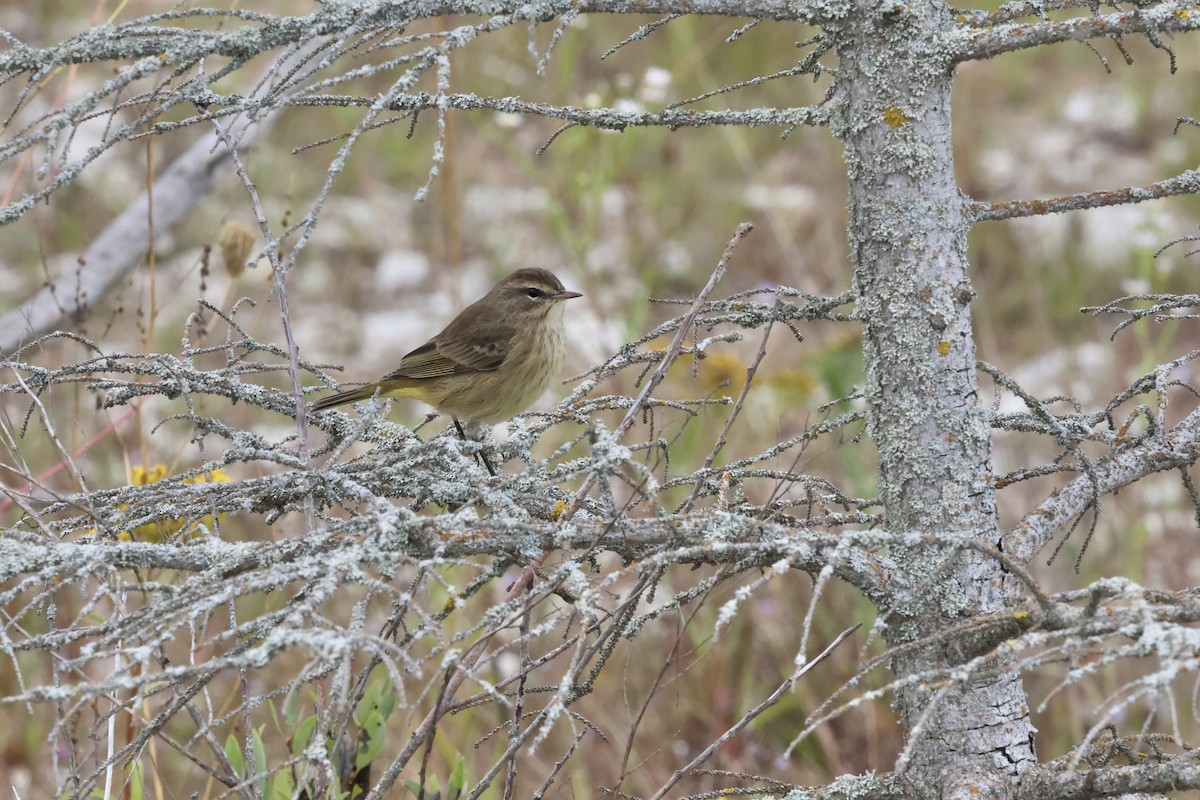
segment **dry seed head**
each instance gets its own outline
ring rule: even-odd
[[[236,221],[227,221],[221,228],[218,234],[217,241],[225,268],[231,277],[238,277],[244,270],[245,264],[251,253],[257,239],[256,230],[244,222]]]

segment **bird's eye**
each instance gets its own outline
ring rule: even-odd
[[[543,296],[543,292],[535,287],[530,287],[525,290],[525,294],[531,299],[535,299],[539,298]]]

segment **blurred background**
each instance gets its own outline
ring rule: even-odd
[[[444,139],[445,158],[424,202],[414,199],[429,177],[437,131],[432,112],[375,129],[361,137],[288,281],[288,300],[303,359],[343,367],[340,380],[374,380],[505,274],[523,265],[550,268],[583,296],[566,318],[573,346],[563,378],[579,373],[680,310],[649,298],[690,298],[703,286],[739,222],[755,223],[717,294],[782,285],[829,296],[849,289],[842,147],[824,130],[759,128],[567,130],[539,155],[560,122],[490,112],[450,113]],[[1185,243],[1155,254],[1167,241],[1196,232],[1200,200],[1184,198],[1095,211],[979,225],[970,238],[979,356],[1013,375],[1034,395],[1069,394],[1093,410],[1152,366],[1200,346],[1195,323],[1140,324],[1108,340],[1119,318],[1083,315],[1078,309],[1135,293],[1195,291],[1198,262]],[[1200,53],[1181,42],[1174,76],[1166,54],[1136,39],[1124,42],[1132,64],[1108,41],[1095,43],[1109,66],[1083,44],[1063,44],[964,66],[955,85],[956,168],[964,193],[983,202],[1035,198],[1148,183],[1175,175],[1200,161],[1200,129],[1175,122],[1200,110]],[[726,585],[689,624],[664,619],[621,647],[630,669],[599,685],[579,709],[615,741],[577,759],[560,796],[595,797],[663,657],[683,635],[685,654],[639,729],[634,786],[662,780],[768,694],[791,669],[811,582],[800,573],[767,582],[718,642],[710,638],[716,614],[736,585]],[[552,39],[554,24],[484,36],[452,57],[451,90],[563,105],[651,110],[794,65],[811,28],[763,22],[731,44],[724,41],[743,21],[684,17],[602,59],[603,53],[652,18],[583,17],[563,34],[541,77],[534,67]],[[222,264],[217,240],[230,223],[257,227],[245,188],[230,171],[217,188],[117,289],[69,326],[108,352],[180,352],[185,323],[200,298],[225,311],[245,296],[237,321],[258,340],[283,343],[279,311],[267,262],[234,277]],[[0,314],[15,309],[49,280],[79,271],[79,253],[173,158],[209,131],[196,127],[115,148],[47,202],[0,230]],[[787,761],[778,757],[812,711],[880,648],[859,649],[861,634],[721,751],[721,768],[813,784],[845,772],[890,769],[902,740],[887,707],[866,704],[825,726]],[[1109,501],[1077,574],[1080,534],[1035,572],[1051,592],[1114,574],[1168,590],[1200,584],[1200,547],[1193,510],[1176,476],[1159,476]],[[803,343],[778,330],[725,459],[757,452],[822,420],[821,404],[849,395],[863,381],[858,326],[826,323],[803,330]],[[93,488],[130,484],[138,467],[179,472],[202,463],[183,423],[158,425],[175,411],[165,400],[95,413],[98,398],[82,388],[47,398]],[[308,213],[341,139],[362,118],[360,109],[294,108],[245,157],[272,224],[278,229]],[[1046,670],[1029,678],[1042,759],[1062,755],[1095,722],[1093,712],[1138,666],[1121,663],[1099,669],[1092,681],[1051,694],[1062,676]],[[126,20],[167,8],[146,0],[92,5],[48,0],[0,7],[0,25],[29,46],[47,46],[103,20]],[[45,751],[54,716],[5,703],[0,712],[0,784],[34,798],[54,784]],[[760,340],[755,335],[714,348],[707,360],[674,367],[663,396],[736,396]],[[828,478],[852,496],[873,495],[874,452],[848,436],[807,449],[794,468]],[[786,78],[701,101],[694,109],[803,106],[820,102],[828,82]],[[18,112],[17,122],[100,85],[112,64],[57,72]],[[845,585],[829,589],[815,618],[816,639],[826,642],[854,622],[871,623],[874,608]],[[698,466],[728,409],[710,408],[691,427],[677,424],[676,471]],[[1057,452],[1028,436],[996,436],[997,472],[1044,462]],[[1002,521],[1011,525],[1064,479],[1020,482],[1000,493]],[[228,405],[206,409],[233,425],[282,438],[296,423]],[[11,159],[0,166],[6,201],[40,186],[28,165]],[[61,456],[31,431],[19,449],[34,475],[52,469]],[[25,360],[50,367],[90,357],[80,345],[63,343],[26,353]],[[164,797],[205,791],[203,774],[174,763]],[[248,517],[224,526],[226,536],[268,539],[289,534]],[[472,741],[441,738],[438,759],[472,758]],[[342,88],[368,98],[390,85],[384,74]],[[398,403],[391,418],[416,426],[427,416],[417,404]],[[225,332],[209,313],[191,335],[193,346]],[[309,13],[281,0],[238,5],[275,13]],[[0,695],[20,693],[13,665],[2,660]],[[222,88],[247,92],[257,75],[253,65]],[[15,428],[25,405],[4,396],[0,410]],[[0,86],[0,104],[8,115],[21,86]],[[555,386],[537,407],[549,409],[570,387]],[[1128,730],[1137,731],[1148,709],[1129,709]],[[605,391],[632,392],[632,381],[617,377]],[[90,146],[86,127],[69,146],[74,153]],[[69,492],[72,478],[64,471],[48,483]],[[8,504],[0,512],[10,525],[20,513]],[[532,757],[554,764],[548,747]],[[685,570],[667,581],[695,581]]]

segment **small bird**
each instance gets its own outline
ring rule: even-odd
[[[568,291],[552,272],[538,268],[517,269],[494,286],[484,297],[467,307],[438,334],[402,358],[399,367],[375,382],[317,400],[312,409],[318,411],[376,396],[417,399],[454,418],[462,434],[461,422],[494,424],[518,414],[539,397],[562,366],[565,347],[562,301],[582,296],[579,292]]]

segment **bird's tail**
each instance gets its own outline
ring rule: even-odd
[[[345,404],[368,399],[374,396],[379,388],[378,384],[373,383],[361,387],[339,392],[316,401],[313,406],[313,411],[319,411]]]

